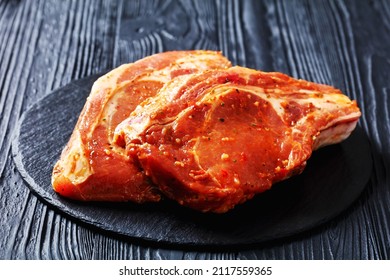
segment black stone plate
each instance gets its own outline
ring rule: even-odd
[[[315,152],[309,161],[306,170],[300,175],[275,185],[271,190],[257,196],[252,200],[225,214],[203,214],[181,207],[170,201],[154,204],[138,205],[131,203],[93,203],[72,201],[57,195],[51,188],[51,174],[53,166],[59,157],[62,149],[68,140],[92,86],[98,76],[92,76],[84,79],[72,82],[44,97],[24,113],[14,134],[13,147],[13,155],[18,169],[32,191],[45,202],[76,219],[100,229],[125,237],[180,245],[237,246],[259,243],[293,235],[310,229],[332,219],[352,204],[364,190],[371,174],[372,162],[369,143],[362,129],[358,127],[348,139],[340,144],[327,147]]]

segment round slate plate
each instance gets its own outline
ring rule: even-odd
[[[246,245],[268,241],[296,234],[324,223],[343,211],[357,199],[364,189],[371,174],[372,162],[369,143],[363,131],[358,127],[348,139],[340,144],[327,147],[315,152],[309,161],[306,170],[300,175],[275,185],[271,190],[257,196],[253,199],[225,214],[208,214],[200,213],[181,207],[170,201],[154,204],[138,205],[131,203],[93,203],[72,201],[57,195],[51,188],[51,174],[53,166],[59,157],[62,149],[68,140],[97,75],[73,82],[51,93],[39,101],[24,113],[16,130],[13,145],[14,158],[18,169],[32,191],[47,203],[78,220],[103,230],[131,238],[183,245]]]

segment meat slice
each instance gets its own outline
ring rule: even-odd
[[[230,66],[230,62],[218,52],[208,51],[175,51],[158,54],[148,57],[131,64],[122,65],[100,78],[95,82],[74,130],[68,143],[62,152],[61,157],[54,167],[52,178],[52,184],[55,191],[66,197],[79,200],[112,201],[132,201],[136,202],[155,201],[160,200],[160,192],[149,181],[142,172],[120,146],[116,145],[112,142],[115,127],[129,115],[141,102],[157,93],[162,86],[173,78],[203,70],[217,68],[225,68]]]
[[[137,108],[132,115],[117,127],[115,141],[125,146],[129,155],[138,161],[147,174],[165,195],[181,204],[197,210],[222,213],[262,192],[271,188],[272,184],[302,172],[313,150],[323,146],[339,142],[347,138],[356,125],[361,113],[357,104],[335,88],[295,79],[279,73],[267,73],[240,67],[233,67],[225,70],[212,70],[176,78],[164,86],[158,95]]]

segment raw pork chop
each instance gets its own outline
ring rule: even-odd
[[[178,51],[158,54],[143,59],[131,64],[123,65],[103,76],[96,81],[93,87],[69,141],[54,168],[52,178],[52,184],[55,191],[64,196],[80,200],[131,201],[137,202],[156,201],[160,200],[160,193],[147,179],[143,173],[124,152],[122,148],[112,143],[114,128],[131,113],[137,105],[147,98],[155,95],[162,86],[174,77],[212,68],[225,68],[230,66],[230,62],[218,52],[206,51]]]
[[[356,125],[361,112],[356,104],[338,90],[332,87],[295,79],[279,73],[266,73],[240,67],[233,67],[225,70],[212,70],[176,78],[164,86],[158,95],[150,99],[135,110],[132,115],[117,127],[115,139],[119,144],[126,146],[128,154],[140,164],[146,173],[165,195],[181,204],[200,211],[224,212],[262,192],[266,191],[275,183],[302,172],[313,150],[325,145],[337,143],[347,138]]]

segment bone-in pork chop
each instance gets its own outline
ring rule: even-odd
[[[154,96],[165,83],[178,76],[214,68],[225,68],[230,66],[230,62],[218,52],[208,51],[174,51],[154,55],[130,64],[123,65],[113,70],[96,81],[88,98],[69,141],[54,168],[52,176],[52,183],[54,190],[63,196],[79,200],[128,201],[140,202],[151,201],[159,201],[161,192],[146,178],[144,173],[139,169],[121,147],[114,144],[112,140],[115,128],[124,119],[142,102],[149,97]]]
[[[271,188],[272,184],[302,172],[312,151],[322,146],[339,142],[347,138],[355,127],[361,112],[356,103],[333,87],[295,79],[279,73],[267,73],[240,67],[233,67],[228,69],[206,71],[176,78],[164,85],[159,94],[136,108],[130,116],[117,127],[115,141],[125,147],[129,156],[138,162],[163,194],[181,204],[200,211],[224,212],[262,192]]]

